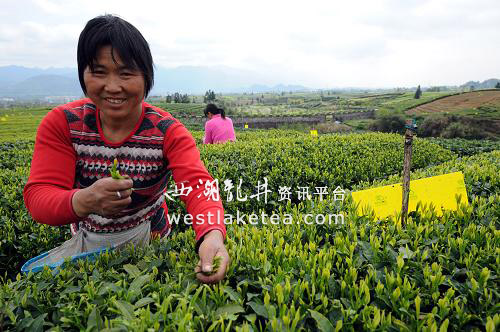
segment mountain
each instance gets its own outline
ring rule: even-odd
[[[39,75],[59,75],[67,77],[72,77],[77,76],[77,70],[74,68],[53,68],[53,67],[45,69],[35,68],[29,68],[20,66],[16,66],[6,66],[0,67],[0,83],[4,83],[11,84],[18,83],[31,77]]]
[[[500,81],[499,79],[495,79],[491,78],[493,79],[489,79],[482,82],[476,81],[470,81],[460,86],[460,88],[466,89],[470,89],[472,87],[477,90],[478,89],[488,89],[495,88],[495,85]]]
[[[79,96],[83,94],[78,80],[77,79],[59,75],[36,75],[16,83],[5,85],[0,87],[0,97],[34,97],[57,96]]]
[[[299,85],[271,85],[265,76],[251,71],[243,70],[222,66],[212,67],[190,66],[184,66],[173,68],[166,68],[157,66],[155,70],[155,83],[150,95],[164,95],[175,92],[193,94],[203,94],[210,89],[220,93],[228,93],[257,92],[255,93],[307,90],[307,88]],[[5,66],[0,68],[0,97],[32,97],[55,96],[78,96],[82,94],[78,79],[77,70],[73,68],[50,68],[46,69],[34,68],[28,68],[20,66]]]

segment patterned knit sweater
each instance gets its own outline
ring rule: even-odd
[[[79,226],[93,232],[114,232],[129,229],[145,222],[150,222],[152,233],[162,236],[168,233],[170,228],[164,194],[169,180],[173,176],[176,183],[192,187],[193,191],[187,196],[180,196],[186,204],[187,211],[194,216],[212,214],[224,215],[221,201],[214,201],[202,194],[204,187],[198,184],[213,180],[201,161],[199,152],[192,137],[183,125],[167,112],[143,102],[142,115],[135,128],[122,142],[110,142],[104,137],[99,118],[99,111],[90,99],[82,99],[56,108],[47,114],[38,129],[29,179],[24,189],[25,204],[34,219],[39,222],[51,225],[59,225],[72,224],[73,233]],[[79,218],[73,210],[71,201],[74,193],[81,188],[87,188],[99,179],[110,176],[110,169],[115,158],[119,161],[119,170],[122,175],[128,175],[133,181],[132,203],[119,214],[110,219],[96,214],[91,214],[85,218]],[[222,221],[207,223],[193,223],[197,241],[210,230],[217,229],[226,234],[225,226]]]

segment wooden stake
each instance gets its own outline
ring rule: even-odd
[[[402,205],[401,222],[403,228],[406,222],[408,212],[408,208],[410,187],[410,173],[411,167],[412,149],[413,133],[416,128],[415,123],[411,120],[407,120],[406,125],[405,139],[404,150],[403,189]]]

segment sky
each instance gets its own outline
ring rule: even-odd
[[[453,85],[460,85],[470,80],[481,81],[491,78],[500,78],[500,0],[353,0],[347,1],[327,0],[289,1],[271,0],[174,1],[84,0],[0,0],[0,66],[17,65],[32,67],[76,67],[76,47],[79,35],[88,20],[101,14],[115,14],[132,23],[149,42],[155,64],[167,68],[182,66],[222,66],[254,72],[262,76],[266,84],[298,84],[313,88],[358,87],[371,88]]]

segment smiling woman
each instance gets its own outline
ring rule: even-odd
[[[190,215],[224,215],[222,203],[202,195],[204,187],[197,184],[213,180],[201,161],[194,139],[182,124],[167,112],[144,102],[154,83],[153,62],[148,44],[139,31],[129,23],[116,16],[106,15],[94,18],[87,23],[80,36],[77,55],[80,84],[87,98],[57,107],[47,114],[38,128],[29,179],[24,189],[25,203],[33,218],[39,222],[55,226],[71,225],[73,237],[62,245],[50,251],[42,263],[53,264],[64,258],[110,246],[119,248],[127,244],[144,245],[149,242],[151,235],[163,237],[169,235],[171,227],[164,196],[170,177],[185,187],[195,188],[187,195],[182,197]],[[221,267],[212,275],[198,274],[198,280],[208,283],[220,281],[224,277],[229,258],[224,242],[226,230],[222,220],[210,223],[198,222],[193,224],[200,261],[196,270],[211,272],[214,256],[222,257]],[[116,158],[123,179],[113,179],[109,173]]]
[[[83,76],[87,94],[100,110],[100,118],[105,137],[111,141],[120,141],[128,135],[140,118],[141,112],[141,104],[145,96],[145,89],[144,76],[139,69],[125,65],[118,54],[115,55],[112,48],[108,45],[100,48],[97,54],[97,59],[91,66],[87,66]]]

